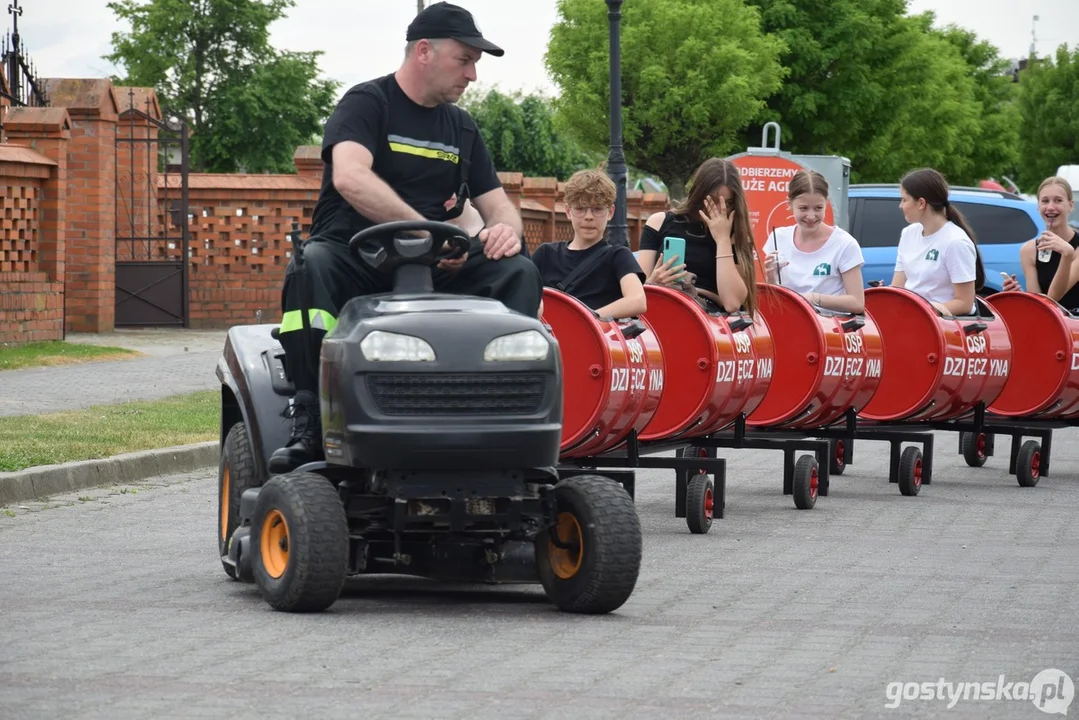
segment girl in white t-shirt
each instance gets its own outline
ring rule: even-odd
[[[826,224],[824,219],[828,201],[828,185],[823,175],[815,171],[802,170],[795,174],[789,184],[788,203],[797,224],[774,229],[766,248],[765,267],[767,282],[781,285],[802,295],[810,302],[825,309],[861,314],[864,310],[864,288],[861,269],[864,261],[858,241],[843,229]]]
[[[902,231],[897,251],[897,261],[891,286],[903,287],[924,297],[941,313],[952,316],[974,314],[976,290],[984,285],[984,268],[974,240],[974,235],[961,212],[949,203],[947,182],[938,171],[926,168],[910,172],[902,179],[900,208],[910,225]]]

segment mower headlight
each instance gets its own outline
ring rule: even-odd
[[[436,357],[434,350],[427,342],[420,338],[408,335],[382,331],[372,331],[360,343],[361,350],[365,358],[369,361],[434,361]]]
[[[550,349],[550,343],[544,335],[534,329],[499,337],[491,341],[486,347],[484,353],[484,361],[536,361],[546,359]]]

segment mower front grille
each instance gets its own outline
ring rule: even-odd
[[[379,411],[386,415],[407,416],[447,415],[454,416],[502,415],[531,415],[541,410],[547,388],[547,378],[544,374],[528,373],[410,374],[387,374],[367,375],[368,388]]]

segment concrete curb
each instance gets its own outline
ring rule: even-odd
[[[162,475],[193,471],[218,465],[219,451],[217,440],[202,443],[123,454],[101,459],[35,467],[15,472],[0,472],[0,505],[22,502],[96,486],[135,482]]]

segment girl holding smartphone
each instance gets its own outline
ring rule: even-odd
[[[710,300],[727,312],[735,312],[744,307],[752,316],[756,311],[755,250],[747,205],[737,167],[727,159],[710,158],[697,168],[690,181],[688,197],[669,211],[653,214],[647,221],[640,239],[638,261],[650,284],[674,286],[692,274],[697,294]],[[667,236],[685,239],[685,258],[661,258]]]
[[[766,247],[772,246],[765,258],[765,272],[768,283],[781,285],[800,294],[813,304],[824,309],[853,313],[864,313],[864,287],[861,270],[864,260],[857,240],[844,230],[824,223],[829,191],[826,179],[819,172],[802,170],[795,174],[789,183],[788,202],[796,224],[774,230]]]

